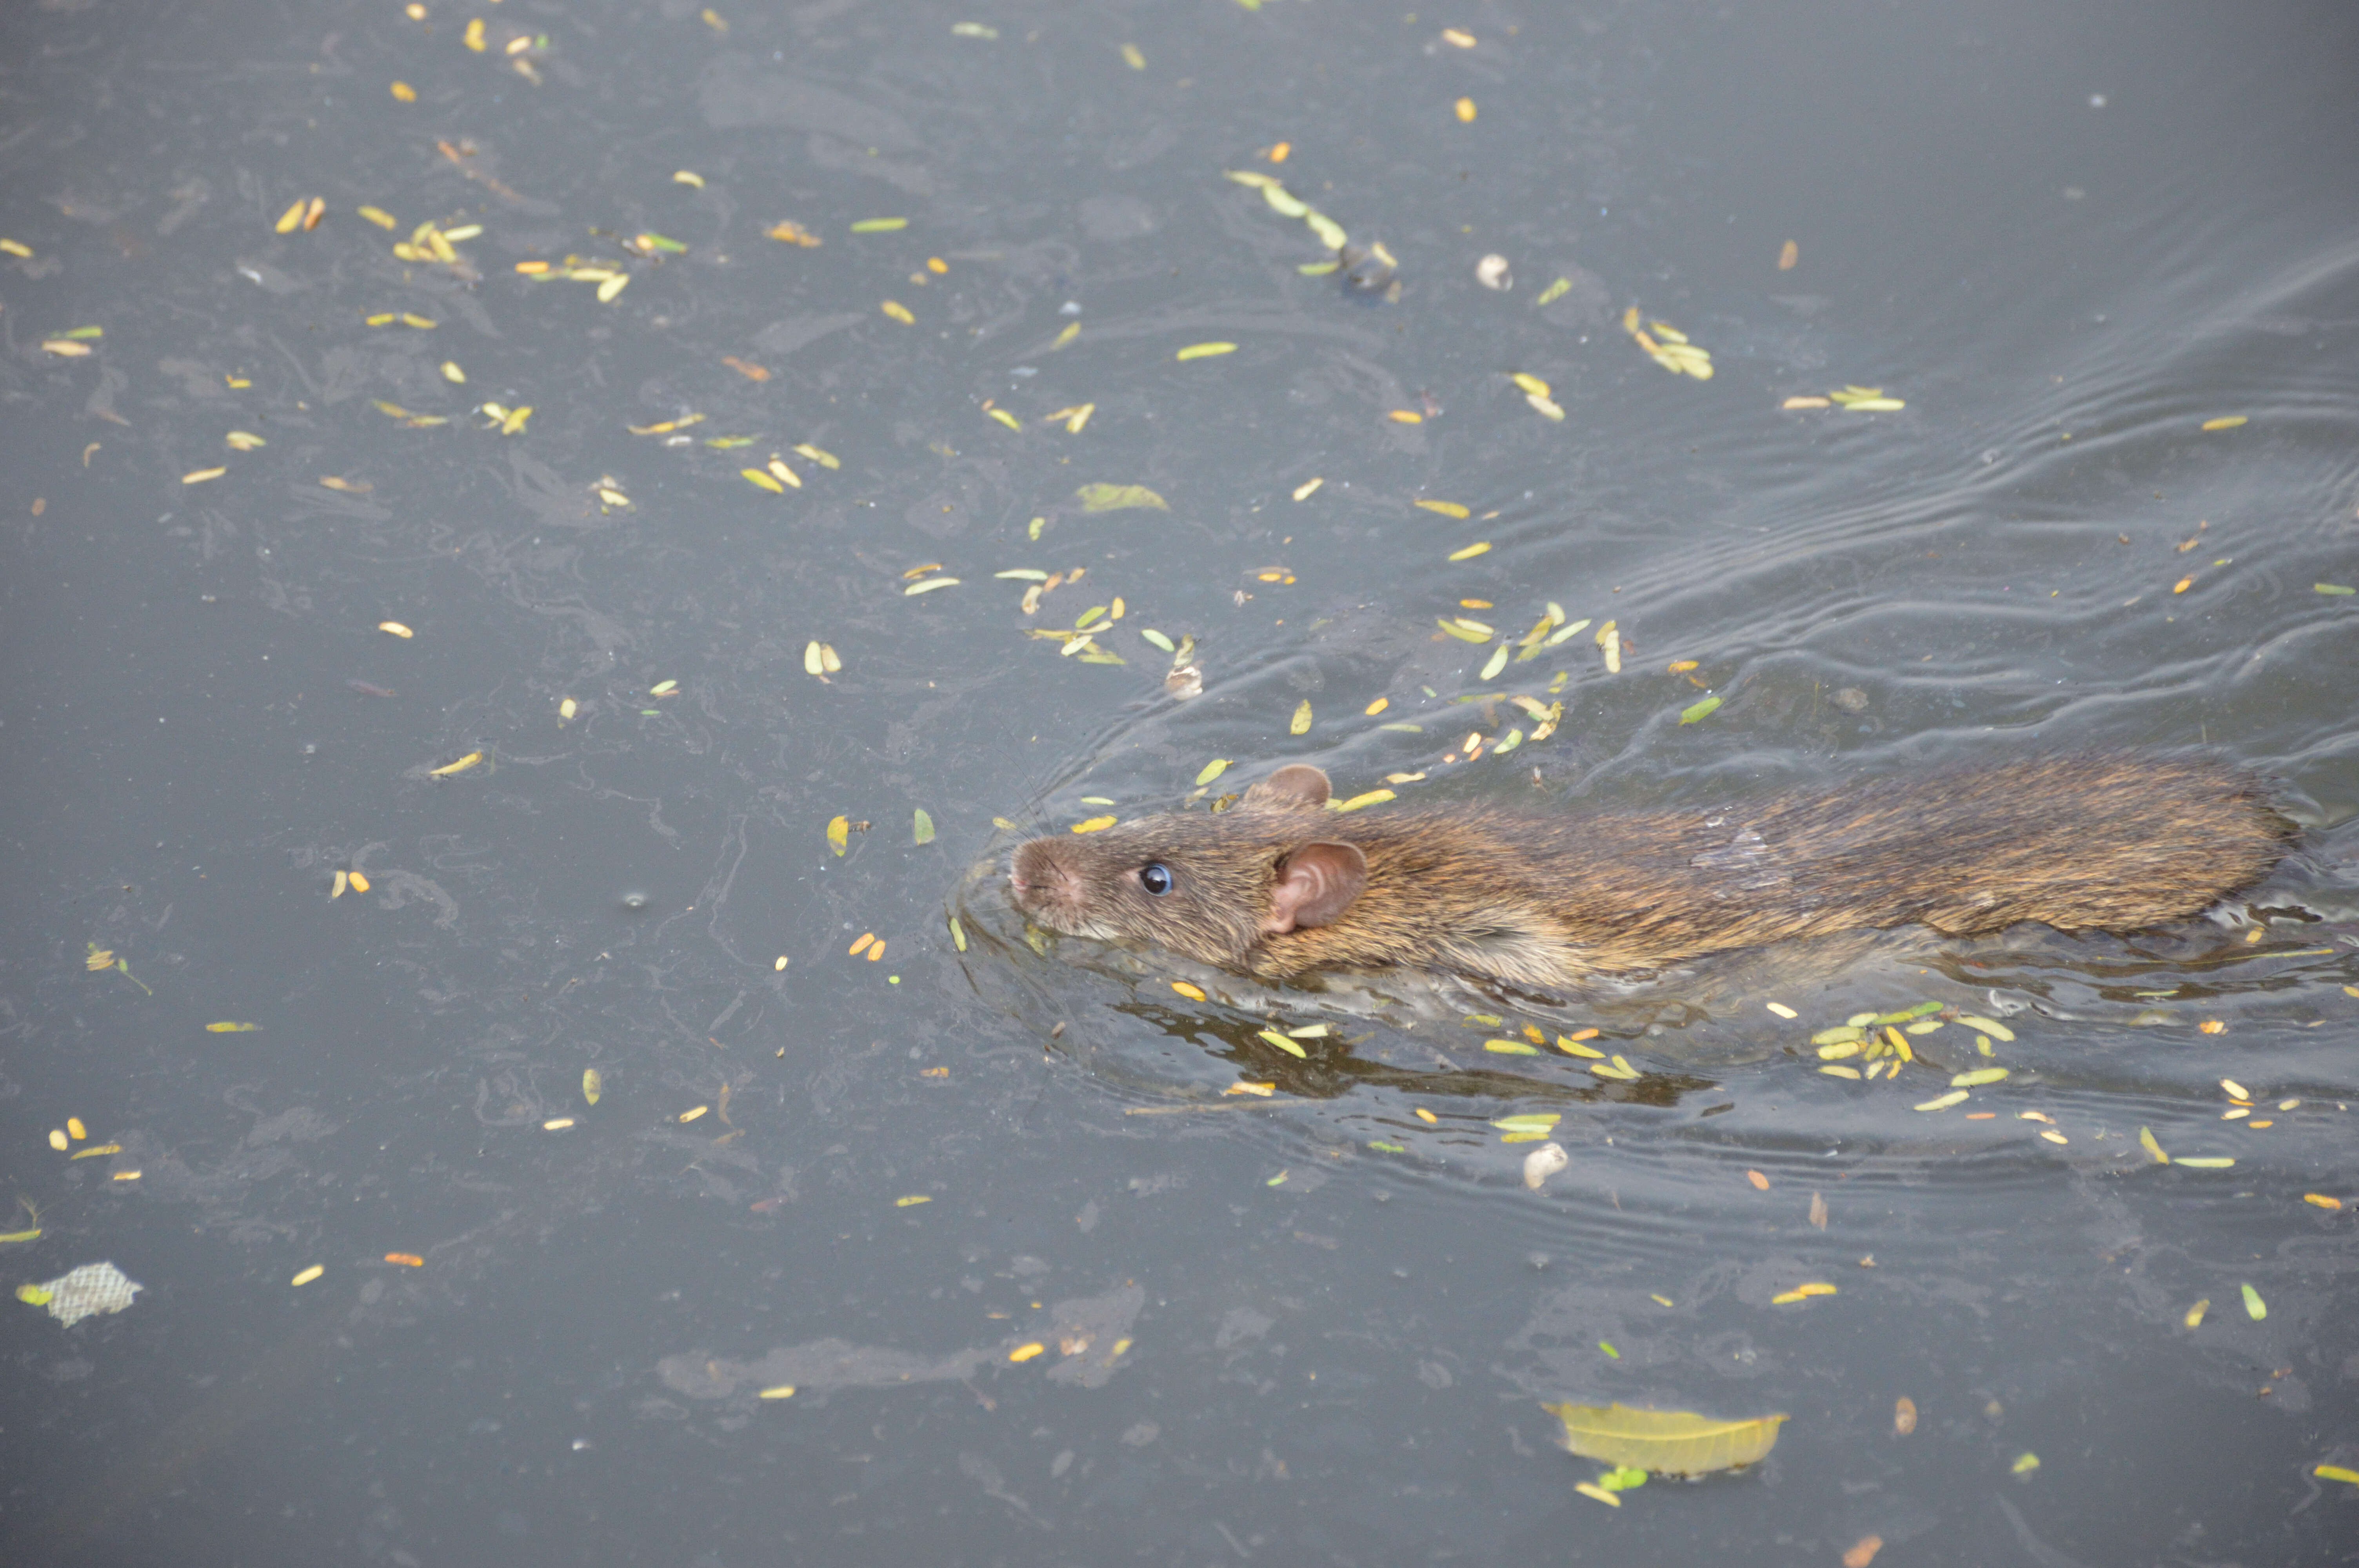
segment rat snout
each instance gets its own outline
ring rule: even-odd
[[[1019,846],[1012,859],[1008,881],[1016,903],[1027,912],[1055,923],[1053,916],[1071,914],[1081,902],[1081,881],[1056,852],[1059,847],[1049,840],[1035,839]]]

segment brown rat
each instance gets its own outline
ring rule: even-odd
[[[1009,878],[1016,903],[1035,923],[1071,935],[1144,941],[1274,982],[1322,968],[1447,969],[1548,991],[1596,977],[1647,971],[1712,953],[1840,931],[1923,925],[1947,935],[1985,935],[2027,920],[2068,930],[2134,931],[2189,917],[2269,872],[2295,834],[2254,775],[2204,756],[2057,755],[1797,790],[1726,809],[1521,814],[1463,803],[1342,815],[1327,810],[1329,779],[1314,766],[1285,765],[1223,813],[1178,813],[1136,819],[1092,835],[1034,838],[1016,850]]]

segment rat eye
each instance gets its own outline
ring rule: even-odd
[[[1168,868],[1160,862],[1149,862],[1137,873],[1142,886],[1151,894],[1159,896],[1169,892],[1173,885],[1173,878]]]

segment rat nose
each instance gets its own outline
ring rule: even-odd
[[[1033,840],[1019,847],[1012,860],[1009,874],[1010,886],[1021,902],[1031,895],[1043,894],[1053,897],[1068,892],[1071,878],[1056,858],[1052,847],[1039,840]]]

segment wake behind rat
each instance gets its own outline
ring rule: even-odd
[[[1463,803],[1343,815],[1328,809],[1329,780],[1317,767],[1290,763],[1253,787],[1227,812],[1155,815],[1085,836],[1034,838],[1016,849],[1009,876],[1015,902],[1036,924],[1070,935],[1147,943],[1273,982],[1327,968],[1424,968],[1555,992],[1602,978],[1641,975],[1715,953],[1838,932],[1921,925],[1949,936],[1982,935],[2030,921],[2069,931],[2135,932],[2189,918],[2265,876],[2288,850],[2295,831],[2256,776],[2207,756],[2107,753],[2050,756],[1796,790],[1724,809],[1524,813]]]

